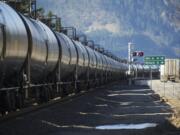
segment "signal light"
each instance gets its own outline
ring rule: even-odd
[[[144,52],[138,52],[138,56],[142,57],[143,55],[144,57]]]
[[[133,52],[132,54],[133,56],[137,56],[137,52]]]
[[[134,57],[137,56],[141,57],[144,56],[144,52],[140,51],[134,51],[136,52],[132,52],[132,56]]]

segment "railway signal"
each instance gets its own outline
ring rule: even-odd
[[[140,57],[144,56],[144,52],[140,51],[135,51],[133,52],[132,53],[133,58],[134,57],[139,56]]]
[[[137,56],[137,52],[133,52],[132,55],[133,57]]]
[[[144,56],[144,52],[140,51],[139,53],[138,51],[138,56],[140,57]]]

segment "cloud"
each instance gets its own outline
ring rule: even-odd
[[[163,0],[164,3],[167,7],[168,5],[168,1],[167,0]]]
[[[98,30],[102,31],[100,30],[105,30],[109,32],[114,34],[118,34],[120,31],[120,29],[118,23],[106,23],[104,24],[100,22],[95,21],[95,22],[92,23],[92,25],[90,25],[86,31],[86,33],[90,33],[96,31],[100,31]]]
[[[171,42],[170,36],[168,39],[162,32],[158,32],[160,33],[158,35],[151,31],[145,31],[143,32],[142,33],[142,34],[148,37],[152,40],[158,45],[163,46],[165,45],[168,46],[168,43]]]
[[[164,9],[167,11],[162,11],[160,15],[160,16],[165,23],[168,24],[173,28],[174,28],[175,32],[176,32],[180,31],[180,18],[179,20],[180,16],[180,1],[178,0],[168,0],[170,1],[165,0],[163,1],[165,5],[169,7],[168,9]],[[173,13],[172,11],[173,9]]]
[[[163,17],[161,18],[166,20],[167,19],[166,16],[166,12],[164,11],[162,11],[160,16]]]

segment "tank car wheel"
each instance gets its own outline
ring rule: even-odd
[[[13,108],[12,105],[13,107],[12,102],[12,101],[16,101],[15,100],[13,100],[13,96],[12,95],[9,91],[5,91],[1,93],[2,98],[1,101],[2,101],[1,104],[2,112],[3,116],[6,112],[9,112],[14,109]]]
[[[7,106],[5,105],[7,105],[6,100],[6,91],[2,91],[1,93],[0,91],[0,110],[2,115],[6,115],[5,114],[7,110]]]
[[[43,102],[48,102],[50,98],[49,89],[48,88],[43,86],[44,87],[39,88],[41,89],[40,92],[40,100]]]
[[[21,108],[25,105],[24,104],[25,99],[22,92],[18,91],[16,95],[16,107],[20,109]]]
[[[51,97],[52,99],[58,96],[58,93],[55,85],[51,86],[50,87],[50,91]]]
[[[11,91],[10,94],[10,102],[11,108],[10,106],[10,111],[12,111],[16,110],[16,91]]]
[[[67,85],[63,84],[65,85],[62,85],[60,93],[61,98],[65,97],[67,94],[66,95]]]
[[[49,92],[49,98],[52,99],[55,97],[55,88],[54,90],[53,86],[47,86],[47,88]]]
[[[89,82],[90,81],[86,82],[86,90],[90,89],[90,85]]]
[[[56,85],[55,89],[57,89],[57,96],[60,97],[58,96],[63,97],[61,96],[62,92],[62,88],[61,85]]]
[[[81,82],[77,82],[76,84],[75,93],[79,93],[81,91],[82,85],[81,87]]]

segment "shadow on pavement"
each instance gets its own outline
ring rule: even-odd
[[[118,83],[114,83],[114,84],[94,90],[82,96],[66,102],[57,104],[52,106],[26,115],[4,123],[0,123],[0,135],[19,135],[23,134],[30,135],[30,134],[37,135],[35,134],[42,135],[46,134],[49,135],[85,135],[83,134],[90,135],[180,135],[180,129],[178,129],[173,125],[172,125],[168,119],[172,116],[173,112],[172,108],[166,103],[161,101],[160,97],[151,90],[150,88],[142,86],[123,86]],[[96,129],[97,126],[109,125],[126,124],[142,124],[145,123],[154,123],[158,126],[142,129],[124,129],[102,130]]]

